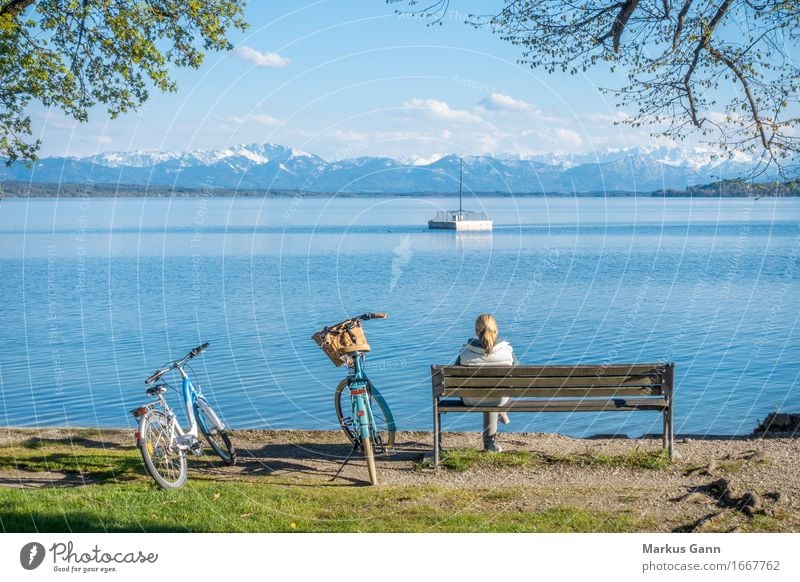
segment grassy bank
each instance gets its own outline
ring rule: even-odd
[[[3,506],[0,523],[4,532],[289,532],[293,531],[320,532],[604,532],[633,531],[646,527],[631,516],[596,514],[568,506],[530,513],[514,511],[514,500],[524,498],[531,491],[511,489],[500,493],[484,490],[455,491],[436,487],[384,487],[376,489],[316,485],[261,483],[215,483],[194,478],[180,491],[157,492],[148,483],[108,484],[79,489],[15,490],[0,491]]]
[[[89,439],[75,438],[60,440],[34,438],[0,448],[0,470],[13,470],[57,476],[52,487],[28,488],[0,488],[0,529],[6,532],[118,531],[167,532],[471,532],[632,531],[646,526],[629,515],[590,513],[568,505],[535,512],[520,512],[520,504],[537,492],[528,488],[486,489],[456,489],[432,486],[355,486],[341,482],[327,483],[315,479],[271,478],[260,475],[238,475],[235,480],[219,477],[220,468],[212,456],[192,459],[189,483],[179,491],[160,491],[145,474],[137,449],[121,446],[98,448]],[[495,456],[494,463],[503,465],[503,456]],[[508,462],[514,464],[517,457],[509,455]],[[453,455],[461,460],[466,453]]]
[[[410,456],[398,467],[382,466],[387,484],[368,488],[360,479],[361,467],[355,467],[357,478],[329,482],[330,471],[317,465],[302,471],[304,459],[299,454],[277,462],[264,451],[243,443],[241,463],[233,468],[223,467],[211,456],[191,457],[189,481],[184,488],[173,492],[158,489],[144,471],[140,457],[126,433],[110,440],[104,435],[85,430],[62,438],[27,437],[7,440],[0,444],[0,477],[6,486],[0,488],[0,530],[6,532],[537,532],[593,532],[696,531],[775,531],[796,531],[800,518],[786,509],[761,511],[746,519],[736,509],[721,509],[712,521],[703,515],[711,505],[706,498],[683,506],[653,488],[652,484],[676,478],[687,479],[687,466],[671,463],[661,449],[643,450],[633,446],[621,453],[545,453],[541,451],[510,451],[498,454],[462,448],[448,450],[438,474],[430,470],[428,460]],[[319,462],[311,444],[299,436],[296,450]],[[730,475],[747,469],[748,460],[742,465],[720,465],[714,469]],[[628,475],[620,484],[605,483],[603,476],[621,473]],[[550,471],[545,478],[516,479],[527,470],[531,476]],[[405,480],[392,482],[392,471],[402,472]],[[338,466],[338,459],[328,459],[332,470]],[[548,475],[565,475],[563,482]]]

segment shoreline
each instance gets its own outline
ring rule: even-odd
[[[0,194],[0,200],[82,200],[157,199],[173,199],[214,198],[221,199],[236,198],[257,199],[261,198],[280,199],[293,199],[300,198],[327,199],[343,198],[349,199],[398,198],[409,199],[448,198],[458,198],[458,192],[380,193],[336,192],[266,192],[254,193],[238,192],[209,194],[200,192],[185,193],[179,192],[165,192],[83,196],[82,194],[70,195],[34,194],[11,194],[7,192]],[[521,193],[477,192],[472,196],[479,198],[499,198],[503,199],[526,198],[561,198],[565,199],[588,198],[698,199],[705,200],[752,200],[754,196],[734,195],[696,195],[689,193],[664,194],[656,192],[567,192]],[[791,199],[800,198],[800,194],[763,194],[757,199]]]
[[[674,439],[707,440],[747,440],[800,438],[800,431],[794,431],[740,434],[720,433],[707,434],[699,433],[675,433]],[[593,435],[580,437],[559,433],[546,433],[526,431],[516,431],[507,429],[499,432],[499,436],[506,435],[531,436],[536,435],[552,435],[570,439],[590,441],[607,440],[631,441],[657,439],[661,439],[661,433],[648,433],[638,436],[617,435],[606,433],[598,433]],[[67,426],[59,425],[27,426],[9,425],[0,427],[0,434],[4,431],[105,431],[122,433],[127,432],[134,433],[136,429],[127,427],[115,426]],[[342,431],[334,429],[284,428],[227,428],[233,434],[240,432],[251,433],[277,433],[300,434],[340,435]],[[478,435],[482,432],[478,429],[469,431],[444,431],[443,434]],[[410,429],[397,431],[412,434],[426,434],[433,438],[433,431]]]

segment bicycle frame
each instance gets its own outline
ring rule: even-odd
[[[368,392],[370,388],[369,380],[364,371],[363,363],[364,359],[362,352],[355,352],[351,354],[353,364],[353,368],[349,376],[348,386],[351,394],[353,417],[354,425],[357,423],[358,432],[361,439],[369,439],[370,431],[377,432],[368,396]],[[363,421],[364,417],[366,417],[366,422]]]
[[[378,434],[378,429],[376,425],[370,397],[383,404],[382,409],[385,415],[390,433],[393,436],[396,429],[393,417],[381,394],[368,377],[364,368],[364,352],[351,352],[352,365],[349,369],[347,381],[352,403],[352,419],[354,426],[359,430],[359,435],[362,439],[369,438],[369,433]],[[384,446],[393,446],[393,438],[389,438],[391,442],[383,443]]]
[[[183,428],[178,420],[175,412],[169,405],[162,394],[157,394],[158,403],[164,410],[170,422],[171,429],[171,439],[178,444],[180,448],[184,450],[190,447],[193,441],[199,441],[199,425],[193,408],[197,406],[212,423],[214,427],[205,427],[208,429],[215,428],[221,431],[225,429],[225,425],[214,411],[208,404],[203,396],[201,391],[197,389],[191,381],[181,365],[176,367],[182,378],[181,394],[184,402],[184,406],[189,424],[188,430]]]
[[[182,432],[186,435],[190,435],[199,439],[198,424],[194,411],[195,406],[201,408],[203,412],[212,422],[219,431],[224,430],[225,426],[213,410],[207,403],[201,392],[192,384],[182,366],[176,366],[182,378],[182,394],[186,412],[190,425],[188,430]],[[205,427],[209,429],[213,427]]]
[[[182,378],[182,395],[185,409],[190,425],[188,431],[183,432],[198,439],[198,428],[196,419],[194,413],[193,406],[196,399],[196,391],[193,386],[187,375],[181,366],[178,366],[178,370]]]

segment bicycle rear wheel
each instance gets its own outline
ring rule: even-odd
[[[237,453],[227,433],[224,429],[220,429],[211,417],[210,413],[206,414],[206,410],[210,410],[208,403],[202,398],[202,404],[200,404],[201,397],[194,406],[194,411],[200,430],[214,451],[226,465],[231,466],[237,462]]]
[[[188,471],[186,456],[172,443],[172,432],[167,415],[158,410],[151,410],[140,418],[139,425],[139,440],[138,445],[144,461],[145,469],[162,489],[176,489],[182,487],[186,482]]]
[[[370,381],[368,387],[370,398],[370,405],[377,430],[374,440],[375,448],[378,453],[383,453],[385,448],[390,448],[394,446],[396,429],[393,417],[387,403]],[[352,409],[347,379],[343,379],[337,386],[334,397],[334,403],[338,422],[350,442],[355,444],[355,435],[353,429]]]

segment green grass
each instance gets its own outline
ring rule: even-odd
[[[592,453],[557,456],[530,451],[487,452],[474,449],[456,449],[443,452],[440,462],[440,466],[450,470],[462,472],[474,468],[517,468],[541,465],[564,464],[572,464],[584,466],[606,466],[658,470],[667,468],[670,464],[668,451],[663,449],[649,451],[635,448],[620,455],[608,455],[604,453]]]
[[[745,460],[727,460],[725,461],[720,461],[716,464],[720,470],[726,473],[735,473],[741,470],[745,463]]]
[[[33,439],[0,448],[0,470],[19,469],[35,474],[42,471],[79,476],[91,485],[80,485],[81,480],[55,483],[62,486],[23,489],[0,487],[0,532],[624,532],[657,531],[664,525],[636,509],[636,491],[629,491],[631,511],[598,511],[585,505],[587,493],[575,488],[570,495],[554,498],[546,485],[487,487],[482,488],[429,485],[358,487],[343,481],[330,483],[313,476],[208,471],[220,465],[211,457],[191,458],[188,485],[177,491],[160,491],[145,473],[139,453],[133,446],[108,445],[88,434],[66,440]],[[667,452],[632,450],[619,456],[596,453],[558,457],[523,451],[488,453],[468,449],[447,451],[444,463],[452,470],[468,470],[473,467],[514,468],[560,463],[590,466],[607,465],[649,470],[668,466]],[[779,506],[745,521],[739,511],[725,511],[719,520],[704,525],[706,531],[728,531],[734,527],[747,531],[790,531],[797,523],[796,517]]]
[[[80,476],[88,480],[129,479],[141,473],[141,458],[134,447],[124,448],[112,446],[103,446],[83,438],[63,439],[50,439],[32,438],[18,444],[3,446],[0,458],[0,470],[14,469],[32,472],[57,472]]]
[[[34,473],[46,472],[63,473],[69,476],[77,476],[91,482],[114,481],[118,482],[140,479],[144,474],[143,465],[139,450],[132,446],[125,447],[74,437],[70,439],[52,439],[32,438],[17,444],[3,446],[0,450],[0,470],[19,470]],[[193,457],[191,461],[193,467],[203,469],[219,465],[215,457],[204,456],[199,458]]]
[[[34,474],[44,471],[77,475],[91,483],[37,488],[0,488],[0,531],[7,532],[424,532],[610,532],[641,531],[642,523],[631,514],[590,511],[565,504],[548,507],[541,506],[541,491],[525,487],[481,488],[459,488],[424,485],[363,487],[308,478],[241,475],[224,477],[205,469],[218,465],[211,457],[191,458],[188,485],[177,491],[161,491],[144,472],[139,452],[132,446],[100,446],[94,441],[77,444],[75,439],[63,441],[34,439],[0,449],[0,470],[20,469]],[[517,466],[527,462],[526,454],[502,454],[495,462]]]
[[[235,482],[217,482],[191,477],[185,488],[175,491],[159,491],[146,482],[114,483],[84,487],[49,489],[0,489],[0,530],[7,532],[132,532],[494,532],[615,532],[638,531],[637,518],[627,514],[594,512],[568,506],[526,511],[508,500],[522,499],[524,492],[510,487],[500,496],[488,489],[462,490],[428,486],[368,488],[343,485],[287,484],[250,481],[245,487]]]
[[[600,465],[638,469],[662,470],[670,466],[669,453],[667,449],[649,450],[643,450],[638,448],[634,448],[621,455],[608,455],[601,453],[597,453],[593,455],[586,455],[585,463],[589,465]]]

